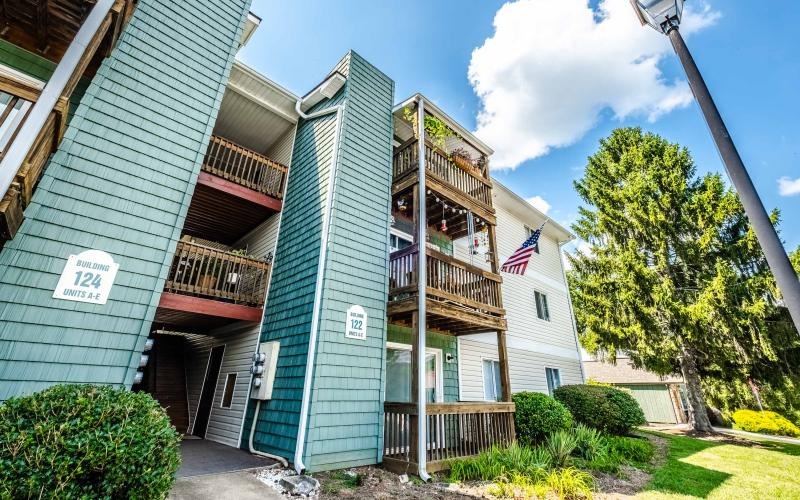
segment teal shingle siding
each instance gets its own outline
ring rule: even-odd
[[[448,353],[458,362],[457,347],[457,341],[456,337],[449,335],[445,335],[430,331],[426,332],[426,346],[430,348],[442,349],[444,402],[459,402],[459,381],[458,366],[457,362],[453,363],[447,363],[446,358]],[[411,345],[411,328],[390,324],[389,323],[387,341]]]
[[[334,69],[349,78],[344,89],[331,101],[320,104],[325,107],[341,103],[346,105],[341,133],[340,156],[330,219],[330,236],[321,299],[321,311],[304,461],[310,471],[377,463],[382,435],[382,396],[384,360],[390,190],[393,82],[352,51]],[[254,440],[257,448],[293,459],[297,436],[318,264],[322,218],[330,173],[335,114],[299,123],[263,330],[262,340],[280,340],[281,346],[273,397],[260,413]],[[369,313],[367,341],[344,338],[346,310],[353,304],[359,304]]]
[[[201,1],[141,0],[111,57],[105,60],[84,95],[61,144],[49,164],[25,214],[26,219],[17,235],[0,253],[0,399],[31,392],[59,382],[72,382],[129,385],[132,381],[140,353],[154,315],[226,83],[250,1],[246,0],[222,0],[212,3]],[[92,248],[108,251],[121,266],[107,304],[97,305],[53,299],[51,295],[68,256]]]

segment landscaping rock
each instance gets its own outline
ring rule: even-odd
[[[402,484],[408,483],[409,482],[409,478],[407,474],[403,474],[399,476],[399,482]]]
[[[319,482],[315,479],[309,476],[303,475],[298,475],[296,476],[290,476],[282,477],[280,481],[281,486],[282,486],[287,494],[296,495],[307,496],[313,493],[319,486]]]

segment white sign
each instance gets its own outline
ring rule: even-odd
[[[119,266],[108,253],[98,250],[87,250],[77,255],[70,255],[61,275],[52,298],[92,303],[97,304],[105,304],[116,276]]]
[[[364,308],[359,305],[352,305],[347,311],[345,337],[362,340],[366,340],[366,335],[368,316]]]

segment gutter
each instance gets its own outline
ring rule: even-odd
[[[336,121],[332,149],[333,156],[325,207],[323,218],[320,249],[310,333],[300,414],[294,459],[294,468],[298,474],[302,474],[306,468],[303,462],[303,454],[306,440],[312,381],[321,310],[322,289],[329,239],[330,213],[332,209],[337,170],[340,159],[340,140],[345,104],[336,105],[310,114],[305,114],[301,109],[303,102],[329,81],[327,80],[305,98],[296,100],[295,110],[302,119],[311,120],[334,113],[336,114]]]

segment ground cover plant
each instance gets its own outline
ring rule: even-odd
[[[150,395],[104,386],[80,385],[57,385],[30,396],[8,399],[0,408],[0,498],[166,498],[180,463],[179,448],[180,438],[163,409]]]

